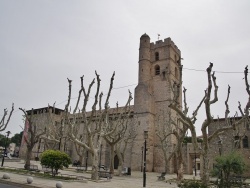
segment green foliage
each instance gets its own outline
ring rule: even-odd
[[[5,136],[1,134],[0,135],[0,146],[4,147],[5,145]]]
[[[17,145],[15,146],[20,146],[21,144],[22,137],[23,133],[23,130],[22,132],[15,134],[10,140],[11,143],[15,143]]]
[[[207,188],[207,186],[203,184],[201,183],[203,182],[198,181],[186,180],[182,183],[180,183],[182,184],[178,186],[181,188]]]
[[[0,146],[5,147],[5,143],[7,147],[8,147],[11,142],[10,143],[10,139],[6,140],[7,139],[6,136],[5,136],[1,134],[0,135]],[[7,141],[7,142],[6,143],[6,141]]]
[[[71,164],[71,160],[69,156],[65,153],[57,150],[48,150],[44,152],[43,152],[41,156],[41,164],[46,166],[52,169],[53,173],[55,170],[55,174],[54,172],[53,175],[54,177],[56,173],[57,175],[58,169],[62,169],[64,167],[68,168],[69,164]]]
[[[21,142],[23,131],[22,132],[15,134],[13,137],[9,138],[8,139],[6,144],[7,146],[8,147],[10,143],[14,143],[17,145],[15,146],[20,146],[21,144]],[[6,137],[5,135],[0,134],[0,146],[5,147]]]
[[[192,137],[188,136],[186,136],[185,138],[184,136],[183,143],[192,143]],[[203,140],[199,138],[197,138],[197,142],[201,143]]]
[[[230,154],[220,156],[215,158],[216,163],[212,172],[213,177],[214,176],[216,176],[221,180],[219,181],[218,182],[218,186],[221,187],[229,187],[236,182],[230,181],[233,179],[232,176],[238,176],[242,174],[246,168],[246,165],[243,158],[239,153],[235,152],[228,153]]]

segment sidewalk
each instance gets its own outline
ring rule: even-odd
[[[75,175],[87,177],[88,179],[84,180],[79,180],[73,181],[75,180],[66,181],[57,180],[45,178],[33,177],[33,184],[27,184],[27,178],[30,175],[23,175],[12,173],[0,171],[0,182],[18,185],[21,187],[30,187],[49,188],[56,187],[56,183],[59,181],[63,182],[63,187],[66,188],[70,187],[75,188],[85,187],[92,188],[139,188],[143,187],[143,176],[142,172],[134,171],[131,172],[131,176],[123,176],[121,177],[115,176],[110,180],[102,179],[98,182],[94,182],[89,179],[91,175],[91,174],[85,172],[77,173],[75,167],[70,166],[68,169],[60,170],[60,174],[66,174]],[[157,178],[161,173],[147,172],[146,183],[146,187],[155,188],[162,188],[160,187],[169,188],[175,188],[178,186],[174,183],[166,183],[166,181],[158,181]],[[20,162],[5,162],[3,167],[7,167],[24,168],[24,162],[22,161]],[[10,176],[10,180],[2,179],[4,173],[8,173]],[[30,163],[37,165],[40,170],[42,169],[39,161],[33,161]],[[166,176],[166,180],[176,178],[175,174],[167,175]],[[185,175],[185,178],[193,179],[193,175]]]

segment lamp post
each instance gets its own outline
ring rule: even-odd
[[[218,143],[219,148],[218,146],[219,150],[219,154],[221,157],[222,153],[222,144],[220,140]]]
[[[143,151],[144,147],[142,145],[141,149],[142,153],[141,166],[141,173],[143,170]]]
[[[194,165],[195,171],[195,177],[197,175],[196,166],[196,150],[195,152],[195,165],[194,163],[195,167]]]
[[[63,121],[62,123],[63,119],[61,122],[61,125],[59,125],[59,122],[55,122],[56,124],[56,126],[60,126],[60,134],[63,135],[63,129],[62,131],[63,127],[62,124],[63,126]],[[61,146],[62,138],[60,135],[58,146],[58,150],[61,151]]]
[[[99,168],[99,172],[101,168],[101,157],[102,149],[102,145],[101,143],[100,150],[100,155]]]
[[[86,165],[85,163],[86,167],[86,171],[87,171],[88,165],[88,149],[86,152]]]
[[[218,142],[219,154],[221,157],[222,153],[222,142],[221,138]],[[220,170],[220,177],[222,180],[222,170]]]
[[[58,145],[59,143],[58,148],[59,152],[61,149],[61,139],[63,138],[60,137],[59,141]]]
[[[146,148],[147,144],[146,141],[148,137],[148,131],[144,131],[144,141],[145,139],[144,144],[144,161],[143,176],[143,187],[146,187],[146,153],[147,149]]]
[[[64,152],[68,153],[67,152],[67,144],[66,140],[67,138],[65,136],[64,147]]]
[[[3,153],[2,163],[1,166],[3,166],[5,157],[5,153],[7,156],[6,151],[7,153],[7,144],[8,138],[11,133],[10,131],[5,132],[7,133],[5,143],[4,155]]]

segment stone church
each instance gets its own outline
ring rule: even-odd
[[[134,104],[131,108],[132,110],[131,117],[132,119],[136,117],[136,130],[137,135],[133,143],[131,143],[126,152],[125,161],[125,166],[129,167],[133,170],[141,170],[142,166],[142,161],[144,137],[143,136],[144,131],[148,131],[147,148],[147,171],[152,171],[161,172],[165,171],[164,161],[164,157],[159,138],[156,133],[165,130],[171,130],[171,127],[163,127],[172,125],[168,124],[164,124],[159,118],[161,114],[171,114],[172,119],[176,117],[176,113],[168,107],[174,97],[173,94],[171,83],[176,83],[181,85],[182,81],[181,74],[181,52],[172,40],[168,38],[154,42],[150,42],[150,38],[147,34],[143,34],[140,38],[139,49],[138,74],[138,84],[135,89],[134,94]],[[51,113],[50,118],[56,122],[60,121],[63,110],[57,108],[53,112],[51,107],[48,112],[46,108],[41,108],[39,109],[34,109],[33,112],[39,119],[46,118],[42,116],[47,113]],[[71,156],[72,160],[77,159],[77,154],[71,142],[65,138],[65,139],[60,140],[60,150],[63,150]],[[33,150],[33,158],[39,158],[39,156],[46,148],[43,139],[40,139]],[[110,162],[109,156],[109,152],[107,144],[103,143],[101,163],[109,166]],[[176,169],[175,159],[172,159],[168,167],[168,172],[173,173]],[[169,136],[167,143],[170,148],[174,145],[176,141],[174,136]],[[23,140],[20,152],[20,157],[25,158],[25,142]],[[180,110],[182,107],[182,92],[180,92],[178,101]],[[86,156],[86,160],[91,164],[91,159]],[[28,115],[32,111],[27,111]],[[26,132],[23,136],[27,136]],[[129,126],[134,126],[134,123]],[[169,155],[171,151],[167,154]]]

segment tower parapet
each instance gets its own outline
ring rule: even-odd
[[[179,56],[181,53],[181,52],[175,44],[171,39],[170,37],[167,38],[163,40],[165,41],[159,40],[155,42],[150,43],[150,48],[153,49],[160,48],[166,46],[171,46],[178,54]]]

